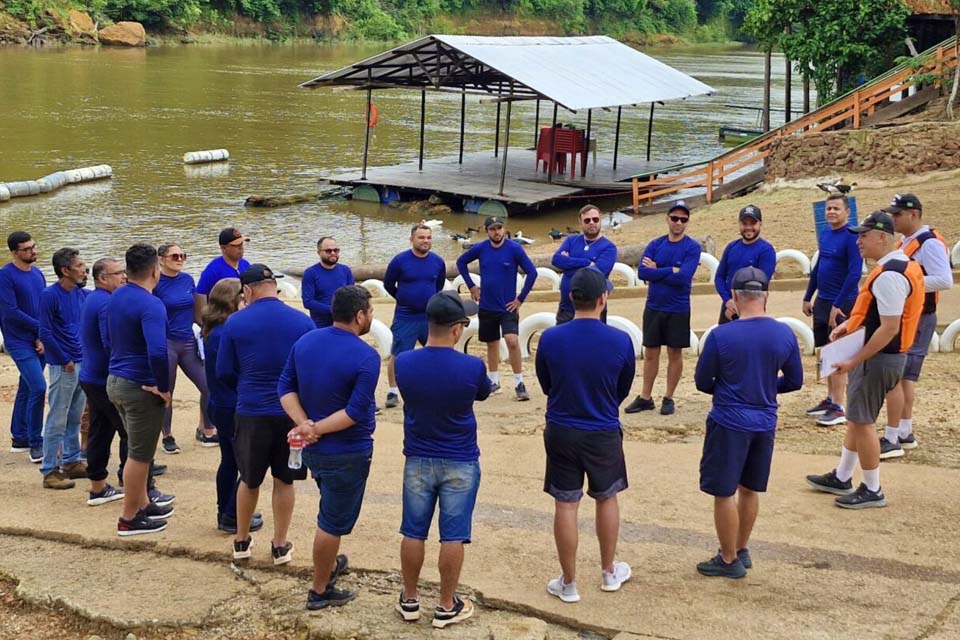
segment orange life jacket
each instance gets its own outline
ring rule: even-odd
[[[868,275],[863,287],[859,293],[850,316],[847,322],[848,334],[864,326],[866,342],[880,326],[880,317],[877,302],[872,292],[873,283],[880,274],[887,271],[893,271],[901,274],[908,280],[910,290],[902,312],[899,331],[890,342],[880,350],[884,353],[904,353],[912,346],[923,307],[925,290],[922,270],[916,261],[890,260],[884,264],[875,266]]]
[[[904,252],[911,260],[925,241],[935,238],[941,241],[947,254],[949,260],[949,252],[945,238],[937,231],[932,228],[918,235],[909,242],[903,249]],[[925,298],[923,313],[935,313],[939,300],[939,292],[927,292]],[[903,243],[901,239],[895,246],[900,249]],[[922,271],[926,276],[927,272],[921,263]]]

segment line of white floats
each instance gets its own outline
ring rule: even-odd
[[[12,182],[0,182],[0,202],[6,201],[12,198],[31,196],[54,191],[66,185],[103,179],[112,177],[113,171],[109,165],[98,165],[94,166],[55,172],[36,180],[32,180]]]

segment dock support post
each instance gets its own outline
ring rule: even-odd
[[[761,123],[761,129],[764,133],[770,130],[771,75],[772,52],[769,46],[765,52],[764,61],[764,80]]]
[[[505,127],[503,153],[501,161],[501,169],[498,195],[504,196],[504,189],[505,177],[507,169],[508,152],[510,133],[513,90],[513,84],[511,81],[510,86],[510,99],[507,103],[506,112],[506,122]]]
[[[622,107],[618,107],[616,124],[615,137],[614,153],[613,158],[613,171],[616,171],[619,145],[620,130],[621,126],[621,121]]]
[[[551,128],[550,149],[548,163],[548,183],[552,183],[556,141],[556,133],[557,115],[558,107],[556,102],[554,102]]]
[[[536,101],[535,117],[534,138],[533,146],[535,150],[538,144],[539,134],[540,103],[539,97]]]
[[[495,138],[494,153],[494,157],[498,157],[499,147],[500,132],[501,114],[501,109],[502,103],[498,101],[496,109],[496,125]]]
[[[421,97],[420,120],[419,154],[419,170],[423,170],[424,150],[425,128],[425,117],[426,95],[425,90],[421,90]]]
[[[790,59],[786,57],[785,66],[785,81],[784,110],[785,116],[784,123],[786,124],[792,120],[792,63]]]
[[[587,122],[585,135],[585,139],[584,143],[586,148],[586,151],[589,152],[590,138],[592,122],[592,109],[588,109],[587,116]]]
[[[362,165],[362,171],[361,180],[366,180],[370,135],[370,125],[372,98],[372,89],[368,86],[366,100],[365,135]],[[368,80],[369,78],[369,71],[368,73]]]
[[[458,164],[463,164],[464,137],[465,129],[465,109],[466,95],[464,90],[461,93],[460,122],[459,154]]]
[[[655,102],[651,102],[650,107],[650,113],[648,123],[647,137],[646,148],[646,161],[649,162],[651,158],[652,129],[654,114]]]

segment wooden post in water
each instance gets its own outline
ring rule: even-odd
[[[615,135],[615,140],[613,160],[613,171],[616,171],[617,163],[621,122],[622,107],[618,107],[616,124]]]
[[[588,113],[584,144],[587,152],[589,152],[590,138],[591,129],[592,123],[592,109],[588,109]]]
[[[460,123],[459,154],[458,164],[463,164],[464,137],[465,129],[465,109],[466,95],[464,90],[462,90],[461,95]]]
[[[504,189],[505,177],[507,169],[508,152],[510,132],[513,89],[513,83],[511,80],[510,87],[509,99],[507,103],[506,114],[506,120],[504,138],[503,155],[501,161],[501,171],[498,195],[504,196]]]
[[[370,138],[370,123],[372,99],[372,89],[368,85],[366,100],[365,137],[362,164],[362,171],[361,180],[366,180],[368,157]],[[368,70],[368,81],[370,78],[370,73]]]
[[[550,149],[548,163],[548,183],[552,183],[553,175],[553,170],[556,141],[556,126],[558,106],[556,102],[554,102],[551,128]]]
[[[765,132],[770,131],[770,112],[771,76],[772,52],[769,46],[765,52],[764,61],[764,83],[761,122],[761,130]]]
[[[426,94],[425,90],[421,90],[421,97],[420,120],[419,154],[419,170],[423,170],[425,132],[425,118]]]
[[[655,102],[651,102],[650,107],[650,113],[648,123],[647,137],[646,150],[646,159],[648,163],[651,158],[652,129],[652,127],[654,114]]]
[[[535,150],[538,144],[539,130],[540,106],[540,100],[539,97],[536,101],[535,120],[534,135],[534,139],[533,146]]]
[[[496,125],[495,138],[494,153],[494,157],[498,157],[499,145],[500,132],[501,114],[501,107],[502,103],[498,101],[496,109]]]
[[[785,58],[785,81],[784,96],[785,104],[784,108],[785,116],[784,123],[786,124],[792,120],[792,64],[790,58]]]

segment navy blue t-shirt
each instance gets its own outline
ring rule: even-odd
[[[316,327],[307,315],[290,307],[275,297],[258,299],[242,310],[231,315],[223,327],[216,364],[216,376],[223,384],[236,389],[237,399],[236,414],[244,416],[285,416],[277,391],[277,383],[292,348],[298,339]],[[321,367],[325,365],[314,361],[313,366]]]
[[[205,358],[204,364],[209,395],[209,400],[214,406],[232,411],[236,410],[237,398],[236,390],[220,381],[216,374],[216,367],[223,328],[222,324],[213,328],[203,341]]]
[[[79,380],[85,383],[105,386],[107,379],[110,355],[110,348],[108,318],[108,305],[110,301],[111,293],[104,289],[98,288],[87,295],[81,311],[80,328],[80,340],[83,357],[83,363],[80,373]]]
[[[641,263],[638,269],[638,277],[649,284],[646,306],[649,309],[666,313],[690,313],[690,298],[693,277],[699,264],[701,249],[699,244],[688,236],[684,236],[680,241],[670,242],[668,236],[664,235],[651,241],[645,248],[643,257],[650,257],[658,266],[654,268],[644,267]],[[672,271],[674,267],[680,268],[677,272]]]
[[[717,326],[708,334],[696,367],[695,382],[698,390],[714,395],[709,417],[722,426],[736,430],[757,432],[775,430],[777,423],[777,394],[801,389],[803,379],[803,370],[797,339],[787,325],[768,317],[757,317]]]
[[[22,271],[11,262],[0,268],[0,324],[2,328],[4,342],[7,348],[28,348],[33,350],[39,335],[40,295],[46,286],[44,276],[38,268],[32,267],[27,271]]]
[[[318,422],[342,409],[356,423],[343,430],[325,435],[305,450],[323,454],[341,454],[368,451],[372,446],[375,427],[375,392],[380,372],[380,358],[375,349],[351,332],[333,326],[314,330],[300,338],[293,347],[280,376],[276,391],[279,397],[291,393],[297,393],[302,406],[309,419]]]
[[[572,277],[579,269],[593,265],[602,272],[605,276],[609,277],[617,258],[617,246],[605,237],[601,237],[592,242],[588,243],[582,234],[567,236],[552,258],[551,264],[562,272],[560,288],[560,298],[559,309],[574,313],[573,304],[569,297]],[[562,255],[565,251],[568,255]]]
[[[635,353],[631,339],[625,332],[607,325],[596,319],[575,319],[564,324],[547,329],[541,336],[536,355],[536,373],[543,392],[547,395],[546,422],[560,426],[592,431],[606,431],[620,429],[619,405],[629,395],[635,372]]]
[[[724,304],[732,298],[731,286],[734,274],[741,268],[750,267],[756,267],[765,273],[768,279],[772,278],[776,265],[776,252],[773,246],[762,238],[758,238],[753,242],[747,245],[742,238],[729,243],[726,247],[719,262],[714,281],[715,287]]]
[[[44,345],[44,353],[47,363],[53,365],[65,365],[69,362],[79,363],[82,359],[82,353],[80,341],[80,319],[82,306],[85,296],[80,286],[74,286],[68,291],[57,282],[46,288],[40,295],[40,321],[39,336]]]
[[[510,239],[505,239],[500,247],[493,247],[492,242],[488,239],[472,246],[456,260],[456,264],[459,272],[468,288],[475,285],[467,266],[473,261],[479,260],[481,284],[479,306],[482,310],[501,312],[506,311],[506,305],[516,299],[523,303],[534,285],[537,275],[535,266],[520,244]],[[527,275],[522,289],[518,294],[516,290],[516,282],[519,267]]]
[[[818,290],[818,298],[830,302],[837,307],[854,302],[858,294],[860,280],[862,276],[863,261],[857,245],[857,235],[850,232],[846,225],[837,230],[827,227],[819,236],[819,252],[818,261],[811,271],[804,300],[809,302]]]
[[[477,424],[473,409],[474,400],[486,400],[492,388],[483,361],[474,356],[468,355],[451,348],[429,346],[422,349],[401,353],[396,360],[396,381],[404,401],[404,456],[435,458],[465,462],[476,461],[480,453],[477,442]]]
[[[153,292],[155,296],[162,300],[166,308],[168,317],[167,330],[167,338],[175,340],[188,340],[194,337],[193,329],[194,319],[194,295],[196,288],[193,277],[183,271],[172,277],[161,274],[160,279]]]
[[[112,292],[108,305],[108,322],[111,350],[110,355],[109,374],[149,386],[157,386],[159,391],[164,392],[169,390],[166,332],[167,317],[163,303],[140,285],[130,282]]]
[[[384,287],[389,294],[396,299],[395,318],[424,320],[426,305],[430,298],[444,287],[446,267],[443,259],[432,252],[421,258],[415,255],[412,250],[407,250],[395,256],[388,265],[384,278]]]
[[[248,261],[242,258],[239,260],[237,269],[235,269],[224,260],[223,256],[219,256],[211,261],[204,269],[196,286],[196,293],[204,295],[208,295],[216,283],[225,278],[238,278],[251,265]]]
[[[303,306],[308,310],[317,327],[321,328],[333,325],[332,311],[331,307],[333,295],[340,287],[354,284],[354,278],[351,268],[337,262],[331,270],[318,263],[306,269],[302,277],[301,290]]]

